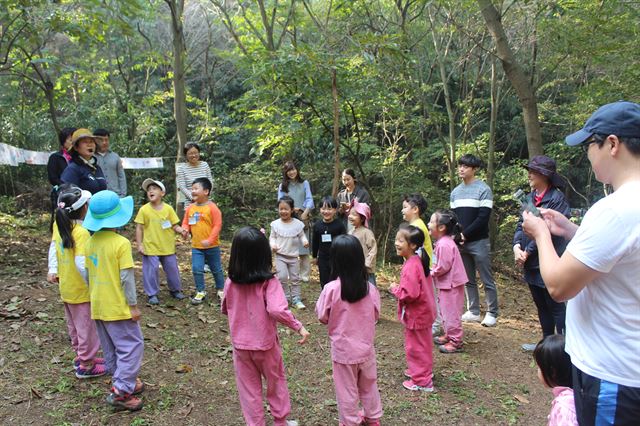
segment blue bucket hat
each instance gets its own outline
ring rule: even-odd
[[[620,101],[601,106],[589,118],[582,129],[570,135],[565,138],[566,144],[570,146],[575,146],[581,144],[595,134],[606,135],[614,135],[618,137],[640,137],[640,105],[632,102],[624,101]]]
[[[117,228],[123,226],[128,223],[132,216],[134,207],[133,198],[130,196],[120,199],[114,191],[104,190],[93,195],[89,203],[89,207],[88,212],[83,222],[83,227],[94,232],[104,228]]]

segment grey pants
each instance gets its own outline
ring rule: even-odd
[[[301,300],[301,294],[299,272],[299,260],[297,256],[293,257],[276,254],[275,259],[277,274],[277,276],[280,281],[287,299],[291,303],[295,303]]]
[[[480,315],[480,298],[478,288],[476,281],[476,269],[479,271],[480,278],[484,285],[485,295],[487,307],[487,311],[497,317],[499,312],[496,286],[492,275],[490,253],[490,243],[489,238],[471,242],[467,242],[460,246],[460,251],[469,282],[464,286],[467,299],[467,309],[476,315]]]

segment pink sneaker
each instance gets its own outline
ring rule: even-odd
[[[434,391],[433,385],[429,386],[420,386],[416,384],[411,380],[407,380],[402,383],[404,388],[411,391],[415,391],[428,392],[430,393]]]
[[[448,342],[448,343],[439,346],[439,350],[441,353],[445,353],[447,354],[463,352],[462,344],[457,345],[452,342]]]
[[[105,359],[101,357],[97,357],[93,359],[94,364],[105,364]],[[73,361],[74,367],[74,369],[78,369],[80,365],[80,362],[79,357],[75,357]]]
[[[107,373],[106,367],[102,364],[95,363],[93,367],[89,369],[79,366],[75,373],[76,377],[79,379],[84,379],[102,376]]]

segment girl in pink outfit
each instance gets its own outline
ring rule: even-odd
[[[429,233],[435,241],[433,267],[429,273],[433,277],[438,294],[438,302],[443,322],[444,335],[435,337],[434,341],[439,347],[440,352],[445,353],[463,352],[463,331],[461,317],[464,301],[464,286],[468,279],[460,253],[456,243],[461,240],[461,227],[454,212],[447,210],[437,210],[432,215],[428,224]]]
[[[282,355],[277,333],[277,321],[298,332],[303,337],[298,343],[305,343],[310,334],[290,311],[281,284],[272,272],[271,250],[267,239],[257,228],[245,227],[237,231],[232,242],[227,280],[225,284],[222,305],[222,313],[228,316],[231,340],[233,347],[233,360],[241,408],[247,425],[252,426],[262,426],[266,424],[262,395],[262,377],[265,377],[267,384],[267,398],[276,426],[297,425],[297,422],[286,420],[291,408]]]
[[[377,383],[377,371],[374,344],[375,324],[379,317],[380,305],[380,296],[374,285],[368,282],[368,274],[365,266],[364,253],[357,238],[351,235],[340,235],[332,242],[331,251],[333,280],[325,285],[316,304],[316,312],[321,323],[328,325],[328,333],[330,338],[333,366],[333,376],[340,421],[340,426],[373,425],[379,425],[382,414],[382,405]],[[359,410],[359,402],[363,405],[363,415]]]
[[[405,327],[405,352],[408,367],[404,374],[410,378],[402,383],[407,390],[433,392],[432,369],[432,327],[436,314],[436,308],[432,280],[429,271],[430,259],[425,250],[420,250],[418,255],[416,251],[424,244],[424,233],[418,228],[410,225],[401,227],[396,235],[395,244],[396,252],[405,259],[401,274],[399,285],[393,285],[389,290],[398,300],[398,318]]]
[[[574,395],[572,387],[572,366],[570,357],[565,351],[565,340],[564,335],[554,334],[546,337],[537,344],[533,354],[535,360],[538,366],[538,378],[544,385],[552,389],[554,397],[551,411],[548,417],[548,426],[578,426],[575,408]]]

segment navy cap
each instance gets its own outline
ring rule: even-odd
[[[565,141],[567,145],[572,146],[578,145],[584,142],[593,135],[597,134],[609,136],[613,134],[619,137],[640,137],[640,105],[636,103],[625,101],[619,101],[602,106],[597,109],[589,118],[582,129],[566,137]]]

